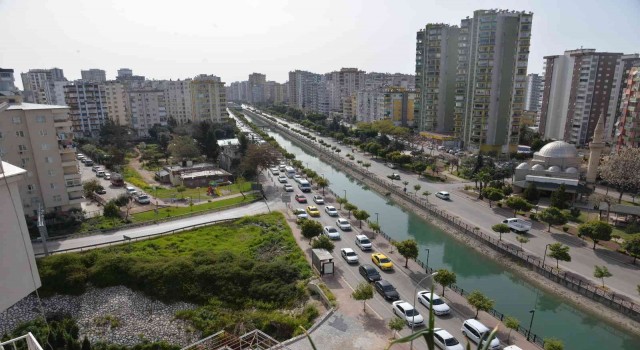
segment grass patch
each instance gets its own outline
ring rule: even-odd
[[[42,282],[41,295],[64,294],[82,294],[89,283],[99,288],[111,286],[123,285],[165,302],[186,301],[201,305],[198,309],[180,312],[176,316],[190,321],[205,334],[211,334],[221,329],[233,330],[238,323],[251,324],[282,341],[298,333],[298,325],[308,328],[318,313],[314,306],[305,305],[308,297],[305,287],[305,281],[313,275],[301,249],[297,245],[282,212],[247,217],[230,222],[197,229],[149,240],[79,253],[58,254],[37,260]]]
[[[159,198],[167,199],[170,198],[199,198],[203,200],[208,198],[212,198],[207,195],[207,187],[197,188],[186,188],[184,192],[179,192],[174,188],[170,188],[158,187],[156,191],[150,186],[147,185],[144,190],[153,195]],[[241,187],[237,184],[233,184],[226,186],[220,186],[218,187],[222,195],[226,195],[240,193],[240,189],[247,193],[251,188],[251,183],[246,182]]]
[[[331,305],[335,307],[337,305],[337,301],[335,296],[329,288],[323,283],[319,283],[318,286],[323,292],[328,299],[330,301]]]
[[[142,177],[136,170],[129,166],[125,166],[123,169],[123,173],[122,175],[125,181],[135,186],[146,190],[151,188],[144,180]]]
[[[159,209],[157,216],[153,210],[129,215],[132,222],[137,222],[151,221],[156,219],[156,217],[163,218],[188,214],[192,213],[201,212],[233,205],[244,203],[248,203],[259,197],[255,194],[247,194],[245,199],[241,196],[225,199],[214,201],[207,203],[184,207],[168,207]]]

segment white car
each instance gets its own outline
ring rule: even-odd
[[[139,193],[137,191],[134,187],[130,186],[126,186],[126,192],[131,196],[135,196]]]
[[[440,191],[435,194],[436,198],[437,197],[444,200],[449,200],[450,198],[450,196],[448,192],[444,191]]]
[[[304,209],[300,208],[297,208],[293,210],[293,212],[299,220],[300,219],[308,219],[308,215],[306,211]]]
[[[414,326],[421,326],[424,324],[424,320],[422,316],[411,304],[402,300],[392,302],[393,313],[397,316],[401,318],[407,323],[409,327]]]
[[[148,195],[144,194],[141,194],[137,196],[136,195],[135,200],[140,204],[149,204],[150,202],[150,198]]]
[[[331,226],[325,226],[323,230],[323,234],[330,238],[332,240],[339,240],[340,238],[340,234],[336,228]]]
[[[355,239],[355,244],[363,251],[367,251],[372,249],[372,245],[371,242],[366,235],[357,235]]]
[[[491,330],[479,321],[475,319],[466,319],[463,323],[461,330],[462,334],[468,338],[473,342],[481,345],[479,346],[484,346],[486,340],[490,334]],[[500,347],[500,340],[496,337],[491,340],[488,349],[493,350],[498,350]]]
[[[333,216],[334,217],[339,215],[338,211],[337,210],[334,206],[325,206],[325,211],[329,216]]]
[[[450,350],[464,350],[464,348],[455,337],[445,330],[440,328],[434,328],[434,341],[437,346],[441,349]]]
[[[286,193],[287,192],[293,192],[294,190],[294,189],[292,185],[287,183],[283,186]]]
[[[111,178],[111,174],[109,172],[105,172],[104,177],[105,180],[110,180]]]
[[[291,178],[293,178],[295,182],[300,183],[301,180],[303,179],[301,175],[297,174],[296,174]]]
[[[359,259],[357,254],[353,249],[349,248],[342,248],[341,251],[341,255],[345,260],[348,263],[358,263]]]
[[[450,309],[448,305],[437,294],[433,293],[433,298],[431,301],[431,291],[421,290],[417,294],[418,301],[429,310],[433,304],[433,310],[435,315],[445,315],[450,313]]]
[[[279,175],[279,169],[274,167],[275,168],[271,168],[270,170],[272,174],[272,175],[276,176],[274,175]]]
[[[343,218],[339,218],[338,220],[337,218],[336,224],[341,230],[346,231],[351,231],[352,229],[352,228],[348,220]]]
[[[281,175],[278,177],[278,181],[281,183],[288,183],[287,177],[283,175]]]
[[[317,204],[324,204],[324,200],[322,196],[318,195],[314,195],[313,197],[313,201]]]

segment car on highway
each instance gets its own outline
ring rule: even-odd
[[[286,165],[284,164],[280,164],[278,168],[278,169],[280,172],[284,172],[286,168]]]
[[[370,282],[374,282],[379,280],[382,278],[381,277],[378,271],[371,265],[367,264],[364,264],[359,267],[359,272],[366,280]]]
[[[388,167],[392,169],[397,169],[397,165],[396,164],[391,162],[387,162],[386,165]]]
[[[381,253],[373,253],[371,254],[372,262],[382,270],[390,270],[394,268],[393,264],[389,258],[385,255]]]
[[[135,201],[140,204],[149,204],[150,202],[150,197],[147,195],[143,193],[135,197]]]
[[[363,251],[367,251],[372,249],[372,245],[370,240],[369,239],[366,235],[357,235],[355,238],[355,244]]]
[[[332,226],[325,226],[323,230],[323,234],[327,236],[329,238],[333,240],[337,240],[341,239],[340,234],[336,228]]]
[[[300,208],[295,208],[296,209],[293,209],[294,216],[295,214],[298,219],[306,219],[308,218],[308,214],[307,213],[304,209]]]
[[[320,212],[316,206],[307,206],[306,210],[309,215],[313,217],[318,217],[320,216]]]
[[[279,169],[275,167],[273,168],[271,168],[270,171],[272,174],[272,175],[276,176],[274,175],[279,175]]]
[[[461,330],[462,334],[475,343],[478,344],[482,341],[481,347],[483,346],[491,331],[490,329],[479,321],[475,319],[468,319],[463,322]],[[488,349],[492,350],[496,350],[500,348],[500,341],[496,336],[489,344]]]
[[[303,179],[301,175],[297,174],[296,174],[292,176],[294,177],[293,178],[295,182],[300,183],[301,180]]]
[[[342,248],[341,251],[341,255],[347,263],[358,263],[359,259],[359,258],[356,252],[351,248]]]
[[[351,231],[352,229],[352,228],[348,220],[343,218],[340,218],[336,220],[336,225],[343,231]]]
[[[316,204],[320,204],[320,205],[324,204],[324,200],[322,196],[320,195],[314,195],[312,199],[313,199],[313,200]]]
[[[325,212],[330,216],[334,217],[339,215],[338,211],[337,210],[334,206],[325,206]]]
[[[281,176],[278,176],[278,181],[281,183],[288,183],[287,177],[283,175],[279,175]]]
[[[444,200],[449,200],[450,198],[450,194],[448,192],[444,191],[440,191],[435,194],[436,198],[437,197]]]
[[[456,338],[447,331],[441,328],[434,328],[434,341],[437,346],[441,349],[448,350],[464,350],[464,348],[459,342]]]
[[[379,280],[374,283],[374,288],[382,295],[385,300],[389,300],[394,301],[399,300],[399,295],[395,287],[389,282],[385,280]]]
[[[285,184],[283,187],[285,192],[293,192],[294,190],[293,186],[290,184]]]
[[[307,200],[305,196],[304,195],[296,194],[295,196],[295,200],[299,203],[307,203]]]
[[[393,173],[387,177],[391,178],[389,179],[395,180],[399,180],[401,179],[400,175],[396,173]]]
[[[393,301],[392,305],[393,313],[405,321],[409,327],[416,326],[420,326],[424,324],[424,320],[421,314],[411,304],[403,300]]]
[[[417,293],[417,298],[420,304],[424,305],[429,310],[433,304],[433,310],[435,315],[445,315],[450,313],[450,309],[448,305],[444,301],[444,300],[434,293],[432,295],[431,291],[423,290]]]

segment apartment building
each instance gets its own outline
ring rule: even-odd
[[[192,120],[192,110],[191,91],[190,86],[192,81],[190,78],[185,80],[165,81],[164,85],[165,99],[167,115],[167,119],[172,118],[180,125],[188,123]]]
[[[395,86],[396,87],[400,87],[409,90],[415,90],[415,75],[410,74],[394,73],[388,73],[370,72],[365,74],[365,83],[363,90],[367,90],[371,91],[376,90],[382,88]]]
[[[73,126],[70,116],[70,108],[66,106],[61,106],[25,103],[0,106],[0,157],[8,162],[19,166],[27,172],[24,180],[18,182],[19,191],[23,206],[24,213],[28,215],[36,215],[40,204],[47,211],[66,211],[72,208],[79,208],[83,198],[83,190],[77,161],[73,144]]]
[[[622,73],[618,68],[621,64],[622,53],[597,52],[593,49],[566,50],[563,55],[545,56],[545,68],[544,87],[540,121],[540,131],[544,133],[544,137],[569,142],[583,147],[590,141],[600,116],[605,116],[605,141],[611,141],[614,122],[622,77]]]
[[[108,116],[107,110],[105,86],[100,83],[87,82],[79,80],[63,86],[65,99],[65,104],[70,108],[69,113],[73,127],[73,131],[76,137],[98,137],[101,127],[106,123]]]
[[[91,69],[87,70],[81,70],[81,79],[85,81],[102,83],[107,81],[106,77],[106,73],[104,70],[98,69]]]
[[[266,75],[259,73],[251,73],[248,78],[248,86],[249,90],[248,101],[250,103],[261,103],[265,102],[265,93]]]
[[[360,91],[356,94],[355,103],[355,116],[357,122],[370,122],[387,119],[393,121],[394,125],[409,127],[414,126],[415,122],[415,111],[414,103],[416,95],[416,91],[395,87],[390,87],[372,91]]]
[[[456,84],[456,105],[454,111],[454,135],[463,142],[464,147],[470,149],[502,152],[515,151],[519,140],[520,118],[524,109],[524,100],[532,21],[532,13],[504,10],[476,10],[472,17],[461,20],[458,47],[458,58]]]
[[[319,100],[327,101],[324,97],[319,99],[318,93],[323,77],[322,75],[306,71],[296,70],[289,72],[288,101],[291,107],[297,108],[306,111],[318,112],[320,110],[319,105],[323,105]],[[322,90],[327,90],[323,88]]]
[[[64,77],[63,70],[58,68],[53,68],[51,69],[32,69],[27,72],[21,74],[24,92],[24,100],[31,103],[58,105],[64,105],[65,103],[64,99],[60,100],[60,94],[55,94],[54,86],[54,82],[63,82],[57,85],[59,86],[68,80]]]
[[[427,24],[424,29],[417,32],[416,57],[416,75],[415,79],[416,93],[415,105],[419,129],[425,131],[441,133],[452,133],[454,129],[454,113],[456,89],[456,79],[458,59],[458,39],[460,28],[456,26],[452,26],[445,24]]]
[[[356,95],[356,113],[355,117],[357,122],[371,122],[385,119],[385,98],[381,88],[376,90],[367,90],[359,91]]]
[[[0,68],[0,103],[6,102],[9,103],[18,103],[22,101],[22,97],[19,91],[15,85],[14,70],[10,69]]]
[[[131,126],[131,117],[129,111],[129,106],[128,95],[124,84],[116,81],[109,81],[104,83],[105,98],[105,102],[108,118],[116,124],[123,126]]]
[[[532,74],[527,75],[526,81],[525,96],[525,103],[524,110],[526,111],[539,112],[541,108],[542,102],[542,94],[544,86],[542,76],[538,74]]]
[[[198,123],[202,121],[208,121],[216,123],[223,122],[229,117],[226,108],[226,92],[223,83],[218,76],[201,74],[195,77],[190,84],[193,122]]]
[[[145,137],[149,136],[149,130],[155,125],[167,126],[167,111],[165,93],[163,89],[151,86],[143,86],[128,91],[128,98],[131,116],[131,122],[129,125],[134,131],[136,136],[141,137]]]
[[[616,150],[619,151],[623,148],[635,148],[640,147],[640,60],[636,60],[635,64],[627,72],[626,77],[623,82],[620,110],[620,117],[616,124],[615,140],[616,144]]]
[[[329,110],[332,111],[341,113],[343,109],[343,102],[356,93],[356,92],[365,88],[365,72],[355,68],[343,68],[339,71],[335,71],[325,75],[326,85],[326,89],[328,89],[329,105]]]

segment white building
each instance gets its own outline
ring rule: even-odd
[[[192,121],[192,106],[190,85],[192,81],[190,78],[185,80],[165,81],[164,86],[165,98],[167,113],[167,118],[172,118],[179,124],[184,124]]]
[[[525,96],[525,105],[524,109],[528,111],[540,112],[542,101],[542,95],[544,84],[542,78],[539,74],[532,74],[527,75],[526,83]]]
[[[122,83],[115,81],[109,81],[104,83],[106,107],[109,119],[116,124],[123,126],[129,126],[131,123],[131,118],[129,110],[129,106],[128,95],[125,87]]]
[[[73,131],[77,137],[98,137],[101,128],[106,122],[108,117],[106,101],[105,87],[102,83],[85,82],[80,80],[75,82],[64,85],[65,104],[70,108],[69,114],[73,125]]]
[[[145,87],[128,91],[128,95],[131,117],[131,121],[130,126],[135,132],[138,137],[145,137],[149,135],[149,129],[156,125],[167,126],[167,111],[166,106],[165,93],[162,89],[149,87]]]
[[[50,69],[32,69],[27,72],[21,74],[24,92],[24,98],[26,102],[42,104],[59,105],[65,105],[65,100],[59,100],[59,96],[54,95],[54,82],[59,81],[66,82],[67,80],[64,76],[62,69],[56,68]]]
[[[216,123],[223,122],[228,118],[228,114],[226,110],[226,91],[223,83],[218,76],[201,74],[195,77],[192,81],[190,87],[191,92],[192,112],[193,117],[192,122],[197,123],[204,121],[208,121]]]

